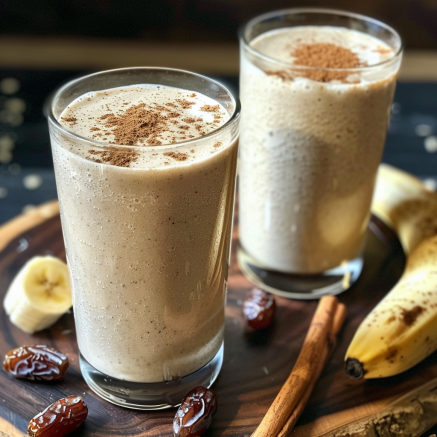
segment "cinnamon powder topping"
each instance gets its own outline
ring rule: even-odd
[[[373,50],[375,53],[378,53],[382,55],[387,55],[391,53],[391,50],[389,49],[387,49],[383,47],[378,47],[377,49]]]
[[[219,105],[205,105],[201,107],[201,111],[206,112],[218,113],[220,110],[220,109]]]
[[[220,105],[207,104],[200,108],[206,101],[201,99],[194,93],[186,93],[178,92],[180,98],[175,98],[173,90],[169,93],[166,89],[150,92],[146,89],[142,95],[142,87],[132,86],[121,90],[122,94],[97,92],[84,100],[93,102],[90,106],[81,104],[71,107],[67,113],[59,121],[64,124],[71,123],[77,124],[76,133],[103,141],[113,146],[99,150],[89,150],[85,157],[93,162],[109,164],[122,167],[128,167],[134,162],[138,161],[140,151],[118,146],[152,146],[164,144],[171,144],[201,136],[217,128],[217,124],[225,121],[225,115]],[[186,161],[190,156],[185,153],[168,152],[163,154],[177,161]],[[110,96],[116,94],[114,100],[102,96]],[[202,115],[199,110],[211,113]],[[164,164],[169,165],[166,159]]]
[[[113,113],[105,114],[99,118],[106,127],[111,129],[116,144],[127,145],[134,145],[138,143],[161,144],[157,137],[167,130],[167,123],[172,114],[167,115],[158,109],[148,106],[141,102],[140,104],[132,106],[119,115]]]
[[[73,117],[65,117],[67,118],[61,117],[62,120],[66,122],[71,123],[73,125],[75,125],[77,122],[77,118]]]
[[[191,102],[184,99],[176,99],[176,100],[183,109],[187,109],[191,107],[191,106],[195,104],[195,102]]]
[[[131,163],[136,161],[138,158],[138,153],[131,151],[126,151],[120,148],[114,148],[116,149],[105,151],[88,150],[89,155],[85,158],[92,161],[99,163],[103,163],[110,164],[115,166],[124,167],[129,167]]]
[[[191,117],[187,117],[187,118],[182,119],[182,121],[188,124],[191,124],[196,122],[196,119]]]
[[[190,156],[185,153],[167,152],[166,152],[162,155],[170,157],[178,161],[186,161],[188,158]]]
[[[310,44],[301,44],[290,54],[293,56],[295,65],[315,68],[310,70],[302,69],[294,69],[271,72],[267,72],[268,75],[275,75],[284,80],[291,80],[297,77],[305,77],[318,82],[329,82],[335,80],[347,83],[352,83],[346,79],[350,74],[350,72],[344,71],[333,71],[324,69],[346,69],[364,67],[366,63],[361,62],[356,54],[349,49],[330,43],[314,43]]]
[[[339,69],[348,68],[354,68],[362,66],[356,54],[349,49],[330,43],[314,43],[312,44],[302,44],[295,49],[292,55],[295,59],[294,64],[311,67],[330,68],[335,68]]]

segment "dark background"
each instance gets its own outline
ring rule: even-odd
[[[177,41],[194,42],[235,42],[237,30],[242,23],[258,14],[276,9],[307,6],[336,8],[367,15],[383,21],[395,27],[402,35],[407,49],[437,49],[437,0],[255,0],[68,0],[1,0],[0,5],[0,33],[11,35],[27,35],[44,36],[48,35],[81,36],[111,38],[128,38],[137,40],[167,42]]]

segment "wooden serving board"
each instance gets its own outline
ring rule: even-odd
[[[240,272],[236,263],[235,249],[237,245],[238,225],[234,226],[232,262],[228,286],[228,301],[226,311],[225,351],[223,367],[213,388],[217,392],[219,407],[211,428],[205,436],[249,436],[260,422],[292,368],[300,349],[311,318],[317,305],[316,301],[294,301],[277,297],[278,307],[273,327],[265,331],[251,332],[246,328],[241,311],[241,304],[252,285]],[[339,298],[348,306],[348,316],[336,349],[320,379],[296,430],[296,436],[318,436],[333,426],[380,409],[393,399],[437,376],[437,353],[433,355],[410,371],[396,377],[370,381],[352,381],[343,372],[343,358],[349,342],[361,321],[398,279],[403,271],[405,259],[396,235],[374,216],[371,222],[366,245],[364,270],[358,282]],[[82,395],[89,407],[88,420],[73,436],[172,436],[172,421],[175,411],[140,412],[124,409],[103,401],[87,387],[80,374],[73,314],[67,314],[49,330],[32,335],[26,334],[10,323],[1,305],[0,316],[0,357],[13,348],[26,344],[49,344],[67,354],[71,364],[64,381],[52,384],[35,383],[14,379],[0,370],[0,431],[15,437],[25,434],[29,420],[49,404],[60,398],[75,394]],[[0,228],[0,297],[1,301],[13,277],[25,262],[34,255],[51,254],[65,258],[60,222],[56,204],[51,204],[48,212],[42,214],[35,211],[31,219],[22,217]],[[26,230],[26,226],[33,223],[39,224]],[[425,435],[437,431],[436,426]]]

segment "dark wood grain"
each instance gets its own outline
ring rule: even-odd
[[[219,407],[208,436],[248,436],[254,431],[287,377],[295,361],[317,303],[313,301],[293,301],[277,297],[278,309],[273,326],[264,332],[251,332],[246,328],[241,311],[241,303],[252,284],[241,275],[236,264],[235,252],[238,230],[236,225],[233,236],[234,240],[226,314],[225,353],[222,371],[214,386],[218,396]],[[172,419],[176,410],[149,412],[132,411],[115,406],[100,399],[85,384],[80,374],[73,314],[64,315],[52,328],[33,335],[27,335],[11,324],[1,307],[0,314],[0,356],[20,345],[36,343],[52,345],[69,356],[71,365],[63,382],[46,384],[15,380],[4,372],[0,372],[0,417],[14,424],[17,429],[25,432],[28,422],[33,416],[55,400],[69,395],[81,394],[89,405],[89,417],[84,425],[73,436],[172,436]],[[343,373],[343,357],[353,334],[361,321],[398,279],[403,271],[405,259],[401,247],[393,233],[377,219],[373,217],[367,241],[363,274],[352,289],[340,296],[340,300],[347,305],[349,313],[337,347],[320,380],[299,423],[303,424],[318,417],[412,389],[437,375],[437,354],[433,355],[413,369],[397,377],[371,381],[351,381]],[[59,217],[54,217],[12,241],[0,254],[0,299],[2,300],[11,280],[26,260],[37,254],[51,254],[65,258]]]

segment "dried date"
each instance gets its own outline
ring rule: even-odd
[[[23,346],[12,350],[6,354],[3,364],[5,371],[14,377],[32,380],[55,381],[63,379],[69,365],[68,359],[65,355],[53,348],[43,345],[35,345],[33,346]]]
[[[70,396],[54,402],[43,411],[34,417],[29,423],[27,431],[29,437],[49,437],[53,436],[60,437],[64,436],[77,429],[85,420],[88,414],[88,409],[86,404],[80,396]]]
[[[276,307],[275,299],[272,295],[260,289],[254,289],[249,292],[247,299],[243,303],[243,313],[249,326],[256,330],[266,329],[271,326]]]
[[[173,429],[175,437],[194,437],[201,436],[210,426],[212,421],[212,417],[216,410],[217,406],[217,400],[214,391],[201,386],[195,388],[190,392],[187,395],[176,413],[173,423]]]

